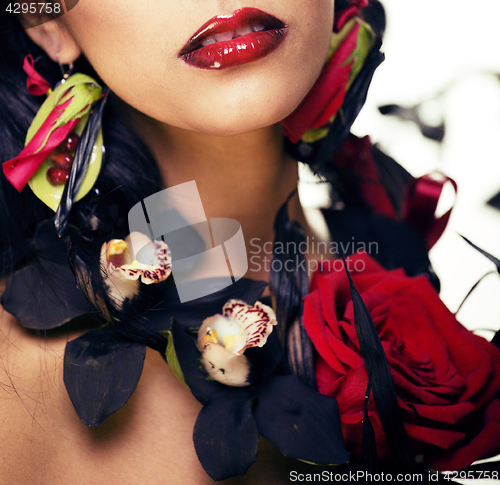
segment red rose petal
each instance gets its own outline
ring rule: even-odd
[[[409,423],[405,423],[405,429],[409,437],[410,437],[420,442],[434,445],[444,449],[448,449],[456,443],[465,437],[464,433],[458,431],[421,426],[416,425]]]
[[[459,470],[468,466],[477,460],[495,455],[500,453],[500,399],[493,399],[486,407],[480,419],[476,420],[475,429],[469,435],[475,436],[466,444],[457,449],[450,450],[437,457],[431,457],[427,460],[429,464],[439,471],[450,470]]]
[[[363,360],[357,353],[347,347],[342,341],[339,335],[334,335],[329,326],[325,325],[320,312],[313,308],[314,300],[310,299],[304,303],[303,321],[305,326],[309,327],[308,333],[319,354],[325,359],[334,370],[340,374],[344,374],[346,372],[343,362],[352,367],[358,367],[363,365]]]
[[[476,408],[471,402],[462,402],[460,403],[450,404],[438,406],[423,404],[409,404],[421,417],[435,421],[444,423],[455,424],[468,415],[473,412]]]

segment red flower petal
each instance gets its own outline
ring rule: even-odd
[[[475,421],[473,428],[467,435],[475,437],[466,444],[458,448],[444,453],[436,458],[429,459],[429,464],[439,471],[450,470],[459,470],[468,466],[476,460],[496,455],[500,452],[500,441],[498,438],[500,435],[500,399],[495,399],[487,405],[480,419]]]
[[[420,426],[409,423],[405,423],[405,430],[410,437],[423,443],[429,443],[444,449],[448,449],[465,437],[465,434],[461,432],[447,429],[438,429],[426,426]]]
[[[55,107],[37,132],[18,156],[3,163],[3,170],[6,177],[15,188],[20,192],[39,168],[43,162],[58,145],[64,141],[64,140],[77,124],[81,118],[73,119],[64,125],[55,129],[50,135],[43,149],[37,151],[45,140],[53,125],[60,116],[62,111],[68,106],[72,98],[70,98],[62,104]]]
[[[28,74],[27,83],[27,89],[29,93],[33,95],[38,96],[45,94],[51,88],[50,83],[46,80],[35,70],[34,65],[34,58],[30,54],[25,57],[23,65],[23,70]]]
[[[423,404],[409,404],[409,406],[413,408],[418,415],[424,418],[443,423],[455,424],[459,422],[459,420],[463,418],[475,410],[476,408],[471,402],[461,402],[460,403],[452,404],[448,403],[442,406],[438,406]]]
[[[320,312],[314,306],[314,301],[311,299],[305,301],[303,321],[308,322],[306,329],[311,339],[317,350],[334,370],[340,374],[344,374],[346,372],[342,364],[339,360],[334,349],[329,345],[329,341],[335,338],[330,329],[324,322]]]

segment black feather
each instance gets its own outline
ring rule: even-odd
[[[365,364],[380,420],[388,442],[399,464],[406,470],[411,470],[416,466],[409,449],[408,440],[400,413],[395,389],[384,350],[374,323],[368,310],[362,298],[356,288],[350,276],[345,259],[343,256],[345,270],[349,281],[351,296],[353,304],[356,331],[362,356]],[[363,442],[367,438],[373,440],[369,436],[367,427],[364,431]]]
[[[301,227],[296,221],[289,221],[287,207],[288,202],[295,193],[294,191],[279,210],[274,223],[275,239],[273,257],[270,274],[270,284],[276,299],[277,319],[279,323],[279,335],[287,357],[285,364],[289,370],[298,376],[301,380],[312,388],[316,388],[312,344],[302,324],[302,299],[308,294],[308,278],[304,255],[298,250],[300,243],[306,243],[305,235]],[[279,246],[280,251],[276,251]]]
[[[79,142],[69,176],[64,188],[60,203],[55,215],[54,223],[58,234],[62,235],[65,231],[73,205],[85,177],[90,160],[93,148],[101,125],[104,108],[107,100],[108,92],[106,87],[105,95],[96,102],[90,113],[88,121],[85,127]]]

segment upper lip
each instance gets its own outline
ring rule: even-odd
[[[261,10],[254,8],[242,8],[229,15],[217,15],[210,19],[197,30],[179,52],[179,56],[186,54],[201,47],[204,40],[213,35],[233,30],[253,24],[265,25],[266,30],[275,29],[281,29],[287,27],[282,21],[271,15]]]

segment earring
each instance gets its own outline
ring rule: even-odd
[[[72,63],[66,71],[61,65],[62,80],[53,88],[36,70],[34,58],[29,54],[25,59],[23,68],[28,75],[27,86],[29,93],[39,96],[46,93],[47,97],[37,113],[27,133],[25,147],[18,156],[3,163],[3,170],[6,177],[19,192],[28,184],[37,197],[56,212],[56,229],[60,235],[64,232],[72,205],[90,191],[96,180],[101,167],[103,152],[101,121],[108,90],[89,76],[80,73],[72,74]]]
[[[73,62],[70,63],[67,70],[65,70],[63,66],[59,60],[59,52],[56,53],[56,58],[59,65],[61,71],[62,79],[59,83],[64,84],[68,78],[69,78],[73,71],[74,67]]]

